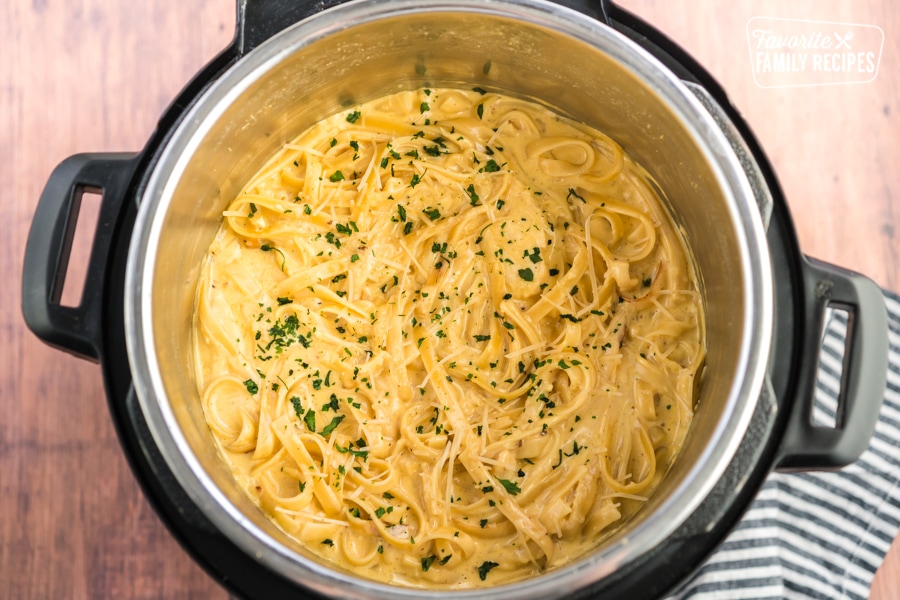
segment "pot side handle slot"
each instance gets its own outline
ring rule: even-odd
[[[27,326],[36,336],[49,345],[82,358],[98,362],[102,348],[102,311],[107,265],[121,210],[128,196],[127,191],[136,163],[135,154],[117,153],[80,154],[69,157],[55,168],[46,184],[34,214],[25,249],[22,283],[22,311]],[[84,193],[102,194],[80,299],[76,306],[64,305],[61,300]]]
[[[797,398],[789,407],[785,431],[775,459],[775,469],[785,472],[808,470],[837,470],[854,462],[867,448],[878,420],[886,384],[888,363],[887,312],[881,289],[872,281],[862,275],[807,257],[802,262],[804,298],[806,321],[803,325],[801,352],[802,356],[797,375]],[[818,423],[813,412],[820,358],[826,341],[824,334],[827,314],[831,309],[846,314],[846,343],[841,360],[836,412],[833,423]]]

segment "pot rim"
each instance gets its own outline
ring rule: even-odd
[[[357,598],[372,594],[397,597],[442,597],[547,598],[588,586],[611,574],[665,541],[708,496],[738,449],[764,385],[773,333],[773,284],[766,236],[747,176],[721,128],[681,80],[642,48],[601,22],[546,0],[436,0],[425,3],[415,0],[355,0],[316,14],[278,33],[234,64],[204,91],[173,132],[150,175],[140,203],[127,259],[124,306],[126,341],[136,395],[154,441],[182,488],[212,523],[246,553],[291,580],[325,592],[337,584],[343,593]],[[361,579],[350,579],[336,570],[300,556],[257,527],[219,490],[190,449],[169,403],[154,348],[152,285],[163,219],[182,173],[213,124],[248,88],[287,57],[333,32],[378,20],[416,13],[463,12],[517,20],[524,24],[550,29],[607,53],[657,95],[676,118],[680,119],[709,163],[723,191],[741,248],[740,267],[748,279],[743,298],[747,310],[740,325],[744,332],[739,359],[741,382],[732,386],[727,408],[702,454],[682,484],[625,540],[596,550],[566,566],[537,577],[501,586],[461,591],[430,591],[392,586]]]

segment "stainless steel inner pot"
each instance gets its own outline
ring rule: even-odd
[[[142,196],[128,258],[125,292],[125,327],[134,386],[155,442],[183,489],[217,528],[248,554],[287,579],[324,594],[346,597],[422,597],[424,592],[372,583],[322,563],[280,531],[240,491],[217,453],[202,412],[192,369],[191,314],[200,263],[221,221],[221,212],[245,183],[279,147],[322,118],[351,105],[397,91],[421,87],[480,87],[538,101],[609,133],[656,179],[696,259],[706,300],[708,357],[693,427],[679,460],[647,505],[592,554],[558,570],[521,583],[464,592],[427,592],[427,596],[557,598],[598,581],[661,545],[708,495],[734,456],[763,388],[772,344],[773,281],[763,225],[747,176],[724,134],[686,86],[654,58],[614,30],[583,15],[542,0],[360,0],[329,9],[292,26],[246,55],[205,91],[179,124],[161,155]]]

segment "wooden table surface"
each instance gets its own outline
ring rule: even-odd
[[[234,25],[234,0],[8,0],[0,4],[0,196],[9,207],[0,228],[0,343],[0,597],[45,599],[224,598],[228,595],[185,555],[145,502],[120,450],[107,410],[98,367],[45,347],[25,328],[21,315],[20,283],[25,240],[42,187],[54,166],[71,154],[88,151],[138,150],[148,138],[159,115],[191,76],[230,40]],[[622,0],[621,4],[651,22],[681,44],[715,75],[752,127],[775,166],[796,222],[801,247],[806,254],[865,273],[887,289],[900,290],[900,239],[894,235],[900,220],[900,120],[900,12],[889,0],[827,1],[742,0],[738,1]],[[747,21],[760,16],[878,25],[885,35],[877,78],[866,84],[819,87],[762,88],[755,84],[748,50]],[[896,543],[876,577],[871,598],[900,598],[900,543]],[[76,281],[85,253],[76,251],[69,280]]]

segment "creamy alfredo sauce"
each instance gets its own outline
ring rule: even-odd
[[[682,240],[643,171],[605,134],[564,119],[536,104],[480,90],[422,89],[385,97],[332,116],[284,146],[229,205],[203,268],[195,310],[196,369],[206,418],[223,455],[246,493],[286,532],[327,561],[368,578],[408,586],[461,588],[518,580],[566,564],[596,546],[650,495],[680,450],[691,420],[694,385],[704,356],[704,322],[695,275]]]

